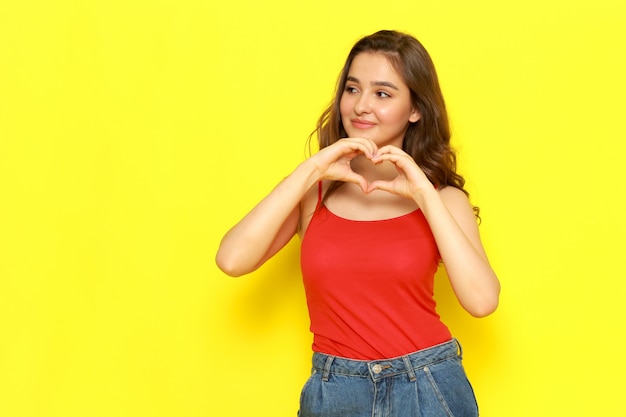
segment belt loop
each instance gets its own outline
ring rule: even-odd
[[[322,377],[322,381],[327,382],[329,379],[330,370],[332,363],[334,359],[334,356],[328,355],[324,366]]]
[[[463,350],[461,345],[457,338],[454,339],[458,347],[458,355],[461,360],[463,356]]]
[[[403,356],[402,358],[406,367],[410,382],[415,382],[416,380],[416,376],[410,358],[407,356]]]

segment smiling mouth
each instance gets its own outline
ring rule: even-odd
[[[351,122],[352,126],[358,129],[368,129],[375,126],[375,123],[364,120],[356,119],[352,119]]]

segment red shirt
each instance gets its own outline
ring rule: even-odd
[[[369,360],[397,357],[450,340],[451,334],[438,315],[433,297],[434,276],[438,267],[440,256],[433,236],[421,209],[393,219],[370,221],[349,220],[336,216],[322,204],[313,216],[303,239],[301,253],[301,265],[312,331],[314,335],[313,351],[354,359]]]

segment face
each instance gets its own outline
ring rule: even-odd
[[[402,146],[403,139],[410,122],[417,122],[420,117],[419,111],[412,106],[409,88],[384,55],[364,52],[359,54],[354,58],[349,70],[345,87],[340,100],[340,111],[343,125],[349,137],[358,137],[370,139],[379,147],[387,145]]]

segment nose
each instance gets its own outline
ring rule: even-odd
[[[365,113],[369,113],[371,110],[371,104],[369,98],[366,94],[361,94],[358,98],[355,103],[354,110],[357,115]]]

